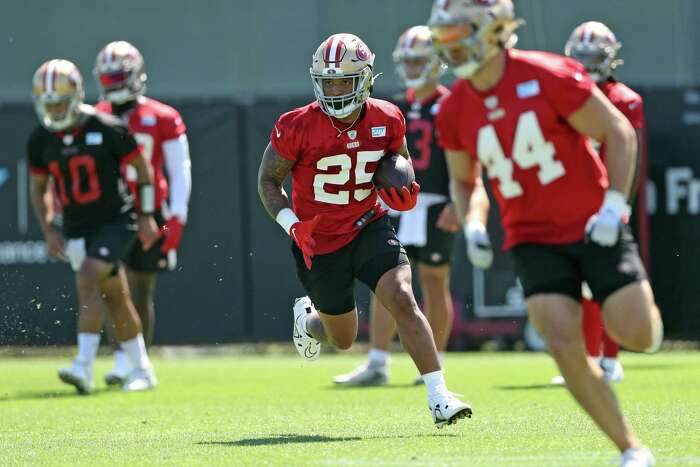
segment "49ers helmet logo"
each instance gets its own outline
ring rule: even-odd
[[[356,49],[356,54],[358,59],[362,61],[366,61],[370,58],[370,54],[367,48],[364,43],[360,42],[359,42]]]

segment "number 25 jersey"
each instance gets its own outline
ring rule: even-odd
[[[31,135],[28,144],[29,165],[32,174],[50,174],[54,180],[56,191],[63,209],[65,234],[69,237],[82,237],[86,230],[112,220],[132,209],[133,204],[122,176],[121,165],[129,162],[140,154],[135,140],[119,120],[112,116],[98,112],[84,116],[86,119],[82,125],[71,133],[50,132],[42,127],[37,127]]]
[[[323,113],[316,102],[283,114],[276,123],[270,134],[271,147],[282,157],[295,162],[292,168],[292,193],[293,209],[300,219],[306,221],[320,213],[321,218],[313,235],[316,245],[314,251],[318,254],[327,254],[339,249],[352,241],[359,232],[355,225],[356,221],[373,208],[375,212],[372,221],[387,212],[379,206],[372,181],[379,160],[386,154],[397,152],[403,144],[405,133],[405,122],[400,110],[394,104],[381,100],[368,98],[356,123],[350,127],[335,120]]]
[[[485,167],[500,209],[505,234],[504,249],[522,243],[559,244],[576,242],[583,239],[586,222],[599,208],[608,184],[606,170],[587,139],[570,126],[566,119],[583,105],[591,95],[595,84],[586,73],[582,65],[568,58],[550,53],[508,49],[503,79],[495,86],[486,92],[476,91],[468,81],[460,80],[456,82],[450,95],[444,99],[436,120],[441,145],[447,150],[466,151]]]

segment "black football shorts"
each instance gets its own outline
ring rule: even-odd
[[[177,264],[177,255],[176,250],[166,253],[162,252],[161,247],[166,238],[162,235],[149,250],[144,250],[143,245],[138,236],[125,262],[128,268],[133,271],[140,272],[157,272],[170,271],[174,270]],[[161,212],[156,212],[154,216],[159,228],[165,224],[165,218]]]
[[[292,252],[296,262],[298,277],[317,310],[325,314],[340,315],[351,311],[355,308],[354,289],[354,280],[358,279],[374,291],[380,278],[388,271],[400,265],[408,265],[409,261],[404,249],[398,240],[395,232],[386,215],[364,227],[353,241],[336,251],[328,254],[314,256],[311,270],[307,269],[300,249],[292,242]]]
[[[85,253],[87,257],[95,258],[108,263],[117,264],[125,259],[132,247],[136,239],[136,233],[135,216],[132,212],[127,214],[123,215],[112,221],[95,226],[85,230],[82,236],[85,241]]]
[[[427,223],[427,240],[425,246],[407,245],[403,245],[411,261],[421,263],[430,266],[439,266],[451,264],[455,234],[438,228],[436,224],[440,215],[444,208],[449,203],[439,203],[428,208]],[[391,221],[397,231],[400,225],[401,220],[401,216],[391,217]]]
[[[637,246],[628,226],[624,226],[619,242],[611,247],[605,247],[588,240],[573,243],[557,245],[541,244],[518,244],[509,251],[515,264],[516,272],[522,284],[526,297],[542,293],[557,293],[569,296],[579,302],[581,298],[581,283],[585,280],[588,284],[596,301],[602,303],[617,290],[629,284],[647,279],[647,275],[639,254]]]

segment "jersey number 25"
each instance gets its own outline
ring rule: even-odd
[[[512,153],[512,159],[507,158],[499,141],[494,127],[490,124],[480,128],[477,141],[477,155],[486,168],[490,179],[497,179],[499,183],[499,191],[504,198],[513,198],[523,194],[522,184],[513,179],[513,160],[522,169],[539,168],[538,177],[540,184],[546,185],[561,177],[565,174],[565,169],[563,164],[555,159],[555,149],[553,144],[545,140],[536,115],[534,111],[529,111],[520,115],[516,128]]]
[[[326,171],[333,168],[340,168],[339,172],[331,174],[325,173],[317,173],[314,178],[314,197],[316,201],[339,205],[346,205],[350,203],[350,190],[340,190],[332,192],[326,190],[326,185],[342,186],[349,183],[352,169],[355,175],[355,185],[366,184],[372,182],[373,172],[367,172],[367,164],[379,161],[384,154],[383,149],[373,151],[358,151],[357,154],[355,167],[353,167],[353,160],[348,154],[340,154],[321,158],[317,163],[317,170]],[[353,188],[353,197],[355,201],[360,202],[367,198],[371,194],[371,189],[359,188]]]

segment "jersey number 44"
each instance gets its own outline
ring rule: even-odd
[[[536,115],[534,111],[529,111],[520,115],[516,128],[512,153],[512,160],[506,157],[493,125],[489,124],[479,130],[477,142],[477,153],[480,160],[487,169],[489,178],[498,180],[500,193],[505,199],[521,196],[523,192],[523,187],[519,182],[513,179],[513,161],[522,169],[528,169],[539,166],[538,177],[539,181],[542,185],[546,185],[561,177],[565,174],[565,167],[561,162],[555,159],[555,148],[553,144],[545,139]]]

